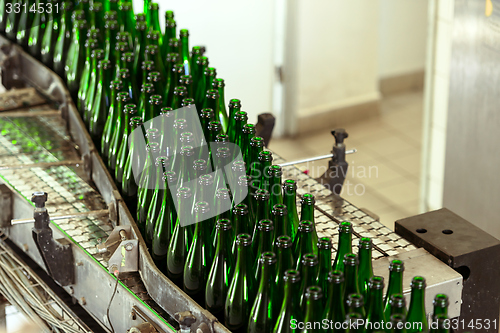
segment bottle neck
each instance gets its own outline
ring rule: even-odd
[[[231,229],[227,230],[220,229],[218,230],[217,241],[217,245],[216,250],[217,254],[227,254],[231,255],[231,246],[230,241],[231,241],[230,237]]]
[[[350,292],[359,293],[358,282],[358,266],[356,265],[345,265],[344,269],[344,273],[346,284],[346,289]]]
[[[339,237],[338,258],[338,259],[342,264],[341,266],[343,266],[343,261],[344,257],[345,254],[352,253],[352,237],[351,233],[341,233]]]
[[[283,199],[284,203],[287,207],[289,214],[295,212],[295,215],[297,211],[296,204],[296,192],[295,190],[293,191],[284,191],[284,197]]]
[[[270,291],[272,284],[276,282],[273,281],[276,269],[276,264],[263,264],[261,270],[259,289],[258,293],[266,295],[268,295]]]
[[[270,250],[270,246],[272,243],[273,230],[259,230],[258,245],[257,252],[258,258],[264,252]]]
[[[383,289],[372,289],[370,290],[369,303],[368,316],[375,316],[378,318],[383,318]]]
[[[301,208],[301,220],[307,220],[313,222],[314,222],[314,205],[303,204]]]
[[[250,245],[239,245],[237,248],[237,254],[236,271],[239,271],[242,275],[250,274],[252,269],[252,260],[248,260],[254,255],[252,255]]]
[[[403,276],[403,272],[395,271],[391,271],[389,277],[389,282],[387,290],[388,301],[390,297],[390,296],[394,294],[402,294],[403,290],[402,281]]]
[[[258,224],[258,221],[269,218],[269,200],[261,200],[257,201],[257,221],[256,221]]]
[[[372,251],[371,249],[361,248],[359,251],[359,262],[360,270],[362,270],[366,272],[373,272],[372,265]]]
[[[418,314],[424,316],[426,315],[425,310],[425,291],[426,290],[422,289],[413,288],[411,292],[411,298],[410,302],[408,315],[410,316],[410,312],[414,312],[411,314],[420,313]]]
[[[285,294],[284,301],[286,305],[287,310],[292,310],[290,309],[298,308],[300,305],[300,282],[298,282],[286,281],[284,289],[285,290]]]
[[[331,258],[332,253],[330,248],[326,249],[325,248],[321,248],[319,249],[318,250],[318,258],[320,266],[320,268],[327,272],[331,270],[332,263]]]
[[[189,40],[188,36],[182,36],[180,40],[181,42],[182,47],[181,48],[181,52],[182,62],[184,66],[184,71],[185,75],[190,75],[189,62]]]

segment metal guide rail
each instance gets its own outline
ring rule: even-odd
[[[176,312],[190,310],[198,321],[190,328],[194,333],[197,327],[204,332],[229,332],[212,315],[195,303],[155,267],[134,222],[97,154],[73,104],[65,90],[61,92],[61,81],[49,70],[0,36],[0,47],[4,51],[2,69],[8,65],[12,75],[2,71],[3,83],[10,87],[26,83],[37,88],[10,90],[7,97],[0,96],[0,183],[5,183],[14,193],[12,218],[28,218],[32,216],[29,199],[33,192],[42,190],[48,193],[47,209],[50,215],[84,214],[62,220],[52,221],[55,233],[72,241],[79,248],[74,252],[76,271],[75,285],[64,288],[78,300],[85,299],[83,306],[105,327],[109,328],[111,320],[116,331],[125,331],[143,321],[151,321],[159,332],[175,331],[179,325],[172,319]],[[359,237],[371,237],[375,246],[373,253],[375,274],[388,277],[388,261],[395,256],[405,260],[407,272],[404,283],[408,294],[411,277],[418,274],[426,276],[428,285],[427,310],[431,309],[430,301],[436,292],[447,292],[450,297],[450,317],[458,316],[460,310],[461,276],[422,249],[418,249],[365,212],[346,201],[333,196],[331,192],[294,166],[285,166],[283,170],[283,179],[292,178],[298,181],[298,194],[311,193],[316,197],[316,222],[318,235],[331,237],[336,248],[338,223],[346,219],[353,223],[353,245],[357,245]],[[120,305],[118,311],[114,306],[108,317],[106,309],[111,298],[115,280],[107,271],[108,262],[97,251],[96,246],[105,240],[116,225],[131,225],[133,236],[139,239],[139,275],[130,275],[120,281],[120,291],[115,296],[114,302]],[[35,254],[30,225],[20,224],[1,229],[12,241],[43,268],[43,261]],[[40,96],[37,91],[52,97],[57,103],[39,102]],[[110,211],[106,216],[94,216],[96,211]],[[274,153],[274,164],[284,161]],[[142,316],[131,315],[131,309],[137,309]],[[31,100],[37,102],[29,106]]]

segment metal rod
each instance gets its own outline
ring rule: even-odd
[[[283,163],[279,164],[278,165],[282,167],[287,166],[298,164],[315,161],[318,160],[327,159],[333,157],[333,154],[326,154],[328,155],[324,155],[308,158],[299,160],[288,162]],[[355,153],[356,151],[357,153],[357,149],[350,149],[352,150],[347,150],[345,153],[346,155]]]
[[[36,168],[34,167],[46,168],[54,166],[76,165],[83,165],[83,161],[81,160],[66,160],[66,161],[44,162],[40,163],[26,164],[14,165],[10,165],[0,166],[0,170],[13,169]]]
[[[52,221],[66,219],[82,217],[87,217],[91,216],[95,217],[100,216],[105,216],[109,214],[109,212],[106,208],[102,210],[97,210],[79,213],[69,214],[68,215],[50,216],[50,220]],[[29,223],[34,223],[35,221],[34,219],[30,218],[28,219],[17,219],[11,220],[11,224],[13,225]]]

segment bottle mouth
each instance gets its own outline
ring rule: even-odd
[[[318,286],[310,286],[308,287],[307,288],[305,294],[306,299],[315,300],[319,300],[323,298],[322,288]]]
[[[322,237],[320,238],[319,239],[317,244],[318,248],[318,249],[329,250],[331,250],[333,246],[332,243],[332,241],[330,237]]]
[[[394,260],[392,260],[389,266],[389,270],[392,272],[403,272],[404,270],[404,262],[400,260],[396,259]]]
[[[129,124],[132,128],[137,128],[137,127],[142,125],[143,121],[141,117],[139,116],[135,116],[131,118]]]
[[[260,162],[264,161],[268,162],[273,160],[272,153],[269,151],[261,151],[258,158]]]
[[[272,215],[277,216],[283,216],[287,215],[287,209],[286,205],[282,204],[275,204],[272,210]]]
[[[370,250],[372,249],[372,239],[368,237],[362,237],[359,242],[358,247],[359,249]]]
[[[190,188],[188,187],[182,187],[178,189],[177,193],[177,197],[180,199],[186,199],[191,197],[192,196],[192,192]]]
[[[352,223],[348,221],[343,221],[339,226],[339,233],[352,233]]]
[[[295,181],[296,180],[288,179],[283,182],[283,186],[282,187],[285,193],[295,194],[297,187],[297,185]]]
[[[244,234],[241,234],[237,235],[236,240],[237,245],[242,246],[247,246],[251,245],[252,241],[252,237],[248,234],[242,233]]]
[[[244,162],[242,161],[234,161],[232,165],[232,170],[235,172],[244,172],[246,170],[246,166]],[[239,179],[242,179],[242,177],[247,177],[245,176],[240,176]]]
[[[230,198],[230,192],[229,190],[225,188],[220,188],[222,189],[218,189],[216,195],[217,199],[224,200],[229,200]]]
[[[279,248],[291,248],[293,244],[292,241],[291,237],[286,235],[280,235],[279,237],[278,235],[276,242],[276,246]]]
[[[364,299],[362,295],[360,294],[350,294],[348,297],[346,302],[349,307],[359,308],[364,306]]]
[[[167,171],[163,173],[163,180],[166,181],[170,184],[172,184],[176,182],[177,180],[177,176],[175,172],[176,171]]]
[[[349,254],[345,254],[344,257],[343,261],[344,265],[353,266],[357,266],[359,263],[358,257],[356,254],[350,253]]]
[[[99,60],[98,64],[98,68],[101,69],[107,70],[111,68],[112,68],[111,62],[108,60]]]
[[[231,230],[232,228],[232,224],[230,219],[226,219],[222,218],[217,221],[216,228],[218,230],[225,230],[223,231]]]
[[[406,319],[405,315],[401,314],[394,314],[390,316],[390,319],[391,323],[395,324],[400,323],[404,323]]]
[[[159,148],[159,143],[157,142],[150,142],[147,147],[148,147],[150,151],[156,153],[158,152],[160,147]]]
[[[277,260],[276,254],[273,252],[269,252],[271,251],[262,253],[261,258],[259,258],[260,262],[265,265],[271,265],[276,264]]]
[[[401,294],[392,294],[389,300],[389,304],[393,307],[398,308],[405,308],[406,306],[406,301],[405,297]]]
[[[290,269],[291,270],[287,270],[284,274],[284,276],[283,278],[285,282],[297,283],[298,282],[301,280],[300,272],[298,270]]]
[[[242,132],[245,134],[254,134],[256,133],[256,129],[254,124],[245,124],[243,127]]]
[[[213,184],[213,176],[209,174],[207,174],[201,176],[198,181],[198,184],[204,186],[208,186]],[[206,163],[203,159],[204,164],[204,168],[199,168],[196,170],[202,170],[206,169]]]
[[[433,301],[433,305],[439,307],[443,308],[449,306],[449,300],[447,295],[445,294],[437,294],[434,299]]]
[[[229,103],[229,107],[232,108],[241,108],[241,101],[238,99],[231,99]]]
[[[311,233],[313,230],[313,224],[312,222],[307,220],[304,220],[299,223],[298,231],[302,233]]]
[[[124,108],[124,112],[129,114],[132,115],[136,113],[137,113],[137,106],[134,104],[126,104]]]
[[[301,262],[303,266],[312,267],[318,265],[318,257],[315,255],[311,253],[307,253],[309,254],[305,254],[302,256],[302,260]]]
[[[230,141],[227,139],[229,139],[228,135],[224,134],[218,134],[216,137],[216,142],[221,143],[226,143]]]
[[[424,277],[418,276],[414,276],[411,283],[411,288],[420,289],[422,290],[425,289],[426,285],[426,281]]]
[[[198,214],[204,214],[209,212],[210,210],[210,206],[207,202],[203,201],[199,201],[201,202],[197,202],[195,206],[195,212]]]
[[[180,36],[183,37],[188,37],[189,35],[189,31],[186,29],[181,29],[180,32]]]
[[[182,101],[181,106],[186,107],[192,105],[196,104],[195,103],[194,99],[192,98],[184,98]]]
[[[260,201],[265,201],[269,200],[270,196],[269,191],[265,189],[260,189],[256,191],[254,195],[255,200]]]
[[[233,209],[233,214],[239,215],[240,216],[247,215],[248,213],[248,207],[247,205],[243,203],[238,203]]]
[[[263,219],[259,221],[258,226],[258,230],[268,232],[274,230],[274,225],[272,221],[268,219]]]
[[[262,137],[253,137],[250,141],[250,145],[253,147],[263,147],[264,145],[264,141]]]
[[[370,289],[381,290],[383,290],[384,286],[384,278],[380,276],[374,276],[370,278],[368,284]]]
[[[328,280],[330,283],[339,284],[344,282],[344,276],[343,272],[338,270],[333,270],[335,271],[330,271],[328,275]]]
[[[125,92],[119,92],[117,99],[119,101],[124,102],[128,102],[130,99],[129,93]]]

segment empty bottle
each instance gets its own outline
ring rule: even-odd
[[[344,300],[347,300],[347,297],[351,294],[361,294],[360,291],[358,275],[358,269],[359,263],[357,254],[349,253],[344,256],[344,273],[345,281]]]
[[[274,327],[273,333],[284,333],[295,332],[295,329],[289,324],[293,321],[298,323],[304,321],[304,314],[300,306],[300,299],[301,277],[299,271],[291,269],[285,272],[282,278],[284,282],[284,296],[279,316]]]
[[[395,294],[403,294],[403,279],[404,265],[403,261],[396,259],[391,261],[389,268],[389,281],[387,291],[385,296],[384,305],[384,311],[386,318],[389,318],[392,313],[390,304],[391,296]],[[406,316],[406,308],[404,313]]]
[[[305,320],[304,318],[305,328],[300,333],[318,333],[323,332],[323,319],[322,315],[323,305],[323,296],[322,289],[318,286],[311,286],[306,289],[305,296],[306,302],[305,309]]]
[[[428,325],[426,313],[425,308],[425,294],[426,282],[425,278],[419,276],[415,276],[412,280],[411,285],[411,298],[408,311],[407,318],[406,317],[407,322],[411,324],[411,327],[407,329],[407,333],[422,332],[428,332]]]
[[[339,225],[339,237],[337,253],[333,267],[333,270],[337,270],[344,271],[344,256],[349,253],[352,253],[352,226],[351,222],[345,221]],[[346,280],[347,282],[347,276],[345,276]]]
[[[328,296],[326,300],[326,304],[325,308],[323,312],[323,318],[330,320],[335,325],[340,325],[337,323],[343,323],[345,319],[345,308],[343,296],[344,280],[344,274],[340,271],[331,271],[328,275]]]
[[[386,319],[384,314],[383,299],[383,295],[384,281],[383,277],[377,276],[372,276],[369,281],[369,303],[367,307],[366,328],[366,332],[370,333],[381,330],[385,330],[385,325]]]
[[[371,238],[366,237],[362,237],[359,241],[358,247],[359,265],[358,273],[359,285],[361,293],[368,302],[369,300],[369,290],[368,283],[370,279],[373,275],[372,262],[372,242]]]
[[[308,221],[301,221],[298,227],[298,233],[295,240],[294,245],[294,257],[297,259],[295,268],[300,271],[300,266],[303,255],[309,253],[318,254],[317,242],[313,241],[313,231],[312,226],[313,228],[312,222]]]

